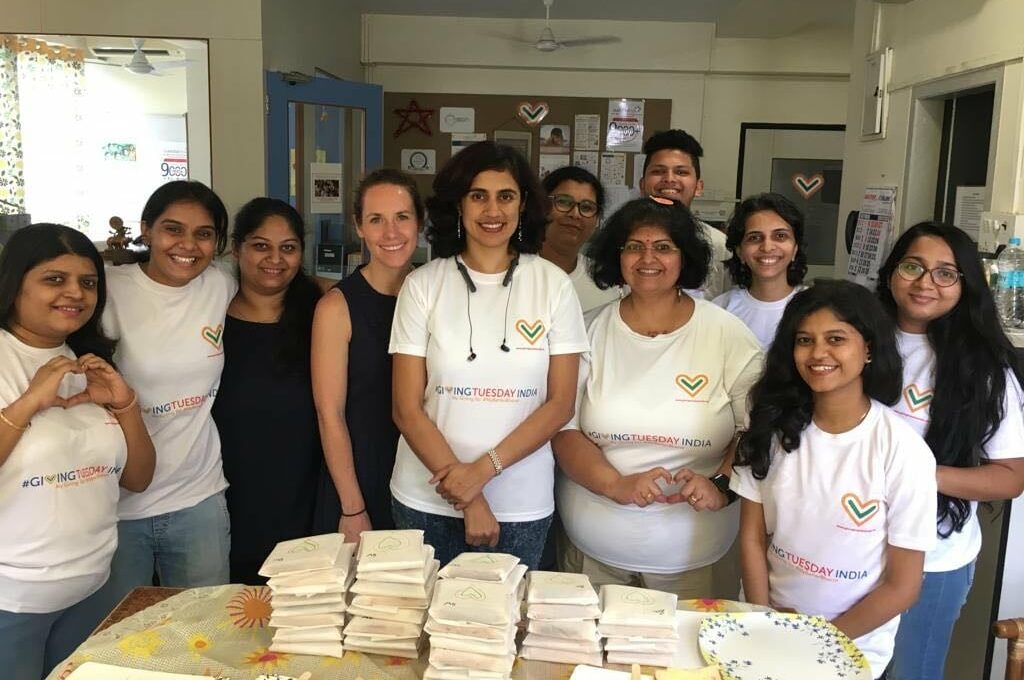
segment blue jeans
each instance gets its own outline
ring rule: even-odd
[[[110,579],[100,592],[109,613],[134,587],[153,585],[155,571],[160,586],[189,588],[225,584],[229,582],[230,523],[224,492],[220,491],[192,507],[152,517],[133,520],[121,520],[118,525],[118,546],[112,562]]]
[[[49,674],[52,669],[73,653],[76,648],[85,640],[109,612],[104,606],[98,592],[68,608],[50,613],[15,613],[0,610],[0,675],[8,680],[39,680]]]
[[[530,570],[536,570],[539,566],[552,516],[538,520],[522,522],[499,522],[500,531],[498,545],[493,548],[486,546],[469,546],[465,540],[465,527],[463,519],[427,513],[415,510],[392,499],[392,512],[397,529],[420,529],[424,531],[424,541],[435,548],[435,558],[439,560],[442,567],[463,552],[495,552],[516,555]]]
[[[896,638],[892,665],[887,677],[891,680],[940,680],[944,677],[944,666],[954,626],[973,583],[975,566],[974,562],[956,570],[944,572],[925,572],[918,601],[906,612],[902,614]]]

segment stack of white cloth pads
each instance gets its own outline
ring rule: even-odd
[[[348,611],[351,618],[344,631],[345,649],[406,658],[419,658],[424,620],[438,574],[439,562],[434,559],[434,548],[423,543],[423,532],[419,530],[363,531],[360,540],[355,581],[350,590],[353,595]]]
[[[270,649],[276,652],[330,656],[339,658],[343,657],[342,632],[345,621],[346,593],[353,577],[352,562],[356,544],[344,543],[344,534],[334,533],[281,542],[277,544],[260,569],[259,574],[268,578],[271,595],[272,616],[268,625],[276,628]]]
[[[527,659],[570,664],[602,665],[602,645],[596,622],[600,615],[599,598],[587,575],[582,574],[530,571],[527,592],[527,611],[528,625],[520,656]]]
[[[429,665],[424,675],[425,680],[505,680],[509,678],[516,658],[516,639],[525,584],[526,565],[519,565],[519,558],[508,554],[469,552],[458,556],[442,569],[434,593],[425,628],[430,637]]]
[[[673,660],[679,647],[679,633],[676,616],[677,595],[670,593],[640,588],[615,585],[605,585],[600,588],[601,612],[599,623],[599,634],[604,637],[608,663],[645,665],[663,667],[673,666]]]

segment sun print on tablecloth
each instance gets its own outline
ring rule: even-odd
[[[225,607],[234,625],[240,628],[263,628],[267,626],[272,613],[270,588],[259,586],[243,588],[229,601]]]
[[[127,656],[142,657],[147,658],[151,657],[163,646],[164,642],[162,638],[158,632],[153,630],[144,630],[129,634],[117,642],[117,647]]]
[[[194,656],[202,656],[211,648],[213,643],[209,637],[201,633],[196,633],[189,638],[187,643]]]
[[[242,658],[241,662],[243,666],[251,666],[266,670],[276,668],[278,665],[289,662],[290,655],[286,653],[274,652],[270,651],[267,647],[262,647],[256,649]]]

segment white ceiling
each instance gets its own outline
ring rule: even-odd
[[[675,21],[716,23],[719,37],[780,37],[793,34],[813,26],[838,26],[852,28],[854,0],[820,0],[814,3],[803,0],[643,0],[631,3],[618,0],[555,0],[551,13],[551,19],[565,20],[582,19],[636,21]],[[357,0],[363,13],[535,19],[541,19],[545,16],[542,0]]]

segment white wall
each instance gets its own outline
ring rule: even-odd
[[[361,17],[357,3],[343,0],[262,0],[263,50],[265,69],[284,72],[298,71],[312,76],[316,67],[347,80],[362,81],[362,66],[360,62],[361,40]]]
[[[660,98],[672,100],[671,124],[697,135],[704,147],[705,195],[710,199],[731,199],[735,192],[740,122],[845,123],[849,35],[832,28],[776,40],[715,38],[713,23],[582,21],[551,21],[554,34],[561,39],[616,34],[622,42],[541,53],[526,45],[496,37],[502,34],[531,41],[541,32],[543,21],[382,15],[364,14],[363,58],[368,81],[382,85],[388,91],[605,97]]]
[[[232,211],[253,196],[264,192],[264,169],[263,54],[261,32],[260,0],[179,0],[172,5],[154,0],[4,0],[0,15],[0,33],[20,33],[178,37],[208,40],[210,76],[209,98],[212,157],[212,184]]]

